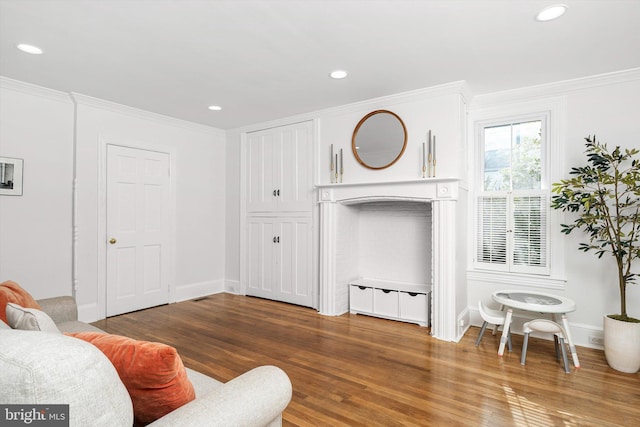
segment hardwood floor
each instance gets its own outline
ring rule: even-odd
[[[93,324],[109,332],[139,339],[163,342],[175,346],[181,355],[185,365],[225,382],[256,366],[267,364],[279,366],[289,375],[293,385],[293,398],[283,416],[285,426],[633,426],[640,422],[640,375],[619,373],[608,367],[602,351],[577,347],[582,367],[567,375],[555,358],[553,342],[530,338],[526,367],[519,364],[522,336],[513,337],[514,352],[497,358],[498,337],[487,332],[478,348],[474,344],[479,328],[471,328],[460,343],[449,343],[430,338],[428,329],[413,325],[359,315],[346,314],[338,317],[325,317],[311,309],[262,299],[226,294],[217,294],[201,300],[188,301],[117,316]]]

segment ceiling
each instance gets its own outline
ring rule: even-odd
[[[0,0],[0,75],[62,91],[75,92],[222,129],[230,129],[393,94],[466,79],[473,94],[480,94],[640,67],[640,0],[549,0],[413,0],[323,0],[273,1],[227,0]],[[553,22],[537,22],[533,17],[543,7],[560,2],[569,5],[568,13]],[[45,50],[43,55],[28,55],[14,48],[19,43],[33,44]],[[350,76],[339,81],[328,78],[330,70],[346,69]],[[206,108],[214,103],[224,108],[216,113]]]

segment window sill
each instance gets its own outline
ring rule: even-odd
[[[511,286],[522,286],[561,290],[565,289],[566,279],[553,278],[549,276],[544,276],[528,274],[501,272],[499,271],[477,270],[467,270],[467,281],[478,281]]]

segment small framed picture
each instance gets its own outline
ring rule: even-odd
[[[23,192],[23,160],[14,158],[0,157],[0,195],[12,195],[21,196]]]

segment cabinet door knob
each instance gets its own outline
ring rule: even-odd
[[[273,190],[273,195],[275,198],[276,194],[276,190]]]
[[[278,189],[277,192],[277,196],[280,196],[280,189]]]
[[[274,235],[273,239],[273,243],[276,243],[276,238]]]
[[[114,244],[118,241],[114,238],[111,238],[109,241],[109,243],[113,245]]]

